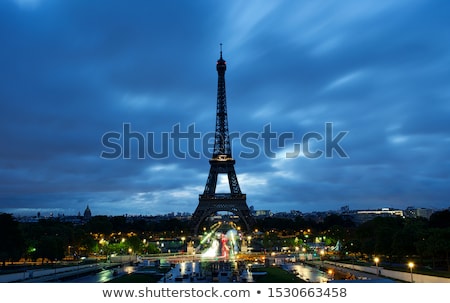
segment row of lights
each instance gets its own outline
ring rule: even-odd
[[[408,267],[410,268],[411,278],[411,282],[415,282],[413,280],[413,269],[415,265],[413,262],[408,262]],[[378,264],[380,261],[381,260],[377,257],[375,257],[374,260],[375,263],[377,268],[377,277],[379,274]]]

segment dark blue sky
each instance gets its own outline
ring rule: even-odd
[[[193,212],[203,191],[209,169],[208,156],[176,158],[171,144],[168,158],[138,158],[135,145],[131,146],[131,159],[101,159],[100,153],[111,150],[102,145],[102,135],[111,132],[123,133],[123,124],[129,124],[133,132],[152,133],[156,139],[178,127],[185,132],[191,124],[202,136],[214,131],[217,82],[216,61],[219,56],[219,43],[223,43],[223,55],[227,63],[226,84],[230,132],[260,135],[268,124],[277,140],[283,134],[292,134],[284,146],[270,145],[275,157],[264,155],[262,138],[251,141],[253,147],[259,146],[261,152],[250,160],[240,156],[250,150],[238,140],[233,140],[233,155],[241,188],[255,209],[315,211],[335,210],[346,204],[352,209],[423,207],[440,209],[450,207],[450,69],[450,4],[446,1],[105,1],[6,0],[0,2],[0,139],[0,211],[22,214],[76,214],[88,205],[94,214],[161,214],[169,212]],[[338,143],[349,157],[342,158],[334,151],[331,157],[308,158],[301,154],[293,158],[285,158],[306,133],[315,133],[325,137],[326,122],[333,124],[333,135],[348,132]],[[311,140],[310,151],[324,150],[325,140]],[[154,146],[157,151],[162,146],[158,140]],[[201,141],[196,141],[196,148],[201,151]]]

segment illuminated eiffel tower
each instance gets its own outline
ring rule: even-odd
[[[226,62],[222,57],[222,49],[220,49],[220,57],[217,62],[216,68],[218,73],[217,103],[215,136],[213,156],[209,161],[210,165],[210,169],[209,174],[203,194],[199,194],[199,203],[195,211],[192,216],[193,233],[197,236],[200,225],[210,216],[222,211],[230,212],[239,217],[242,221],[247,231],[251,231],[254,221],[246,202],[246,195],[242,193],[238,181],[234,167],[235,161],[232,157],[231,150],[231,145],[229,135],[226,99],[225,80]],[[228,178],[230,193],[216,193],[217,180],[219,174],[226,174]]]

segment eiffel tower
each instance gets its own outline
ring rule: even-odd
[[[218,59],[216,67],[218,74],[217,104],[214,148],[212,157],[209,161],[210,165],[210,169],[205,188],[203,194],[199,194],[199,203],[195,211],[192,216],[193,234],[197,236],[200,225],[210,216],[218,212],[223,211],[231,212],[239,217],[245,225],[245,229],[249,232],[254,224],[254,219],[251,214],[246,202],[246,195],[242,193],[238,181],[234,167],[235,161],[232,157],[231,150],[231,145],[229,135],[226,99],[225,80],[226,62],[222,57],[222,47],[220,47],[220,58]],[[228,178],[230,193],[216,193],[217,180],[219,174],[226,174]]]

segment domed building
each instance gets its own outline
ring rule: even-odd
[[[84,220],[90,220],[92,216],[91,210],[90,209],[88,205],[87,206],[84,212],[83,217]]]

